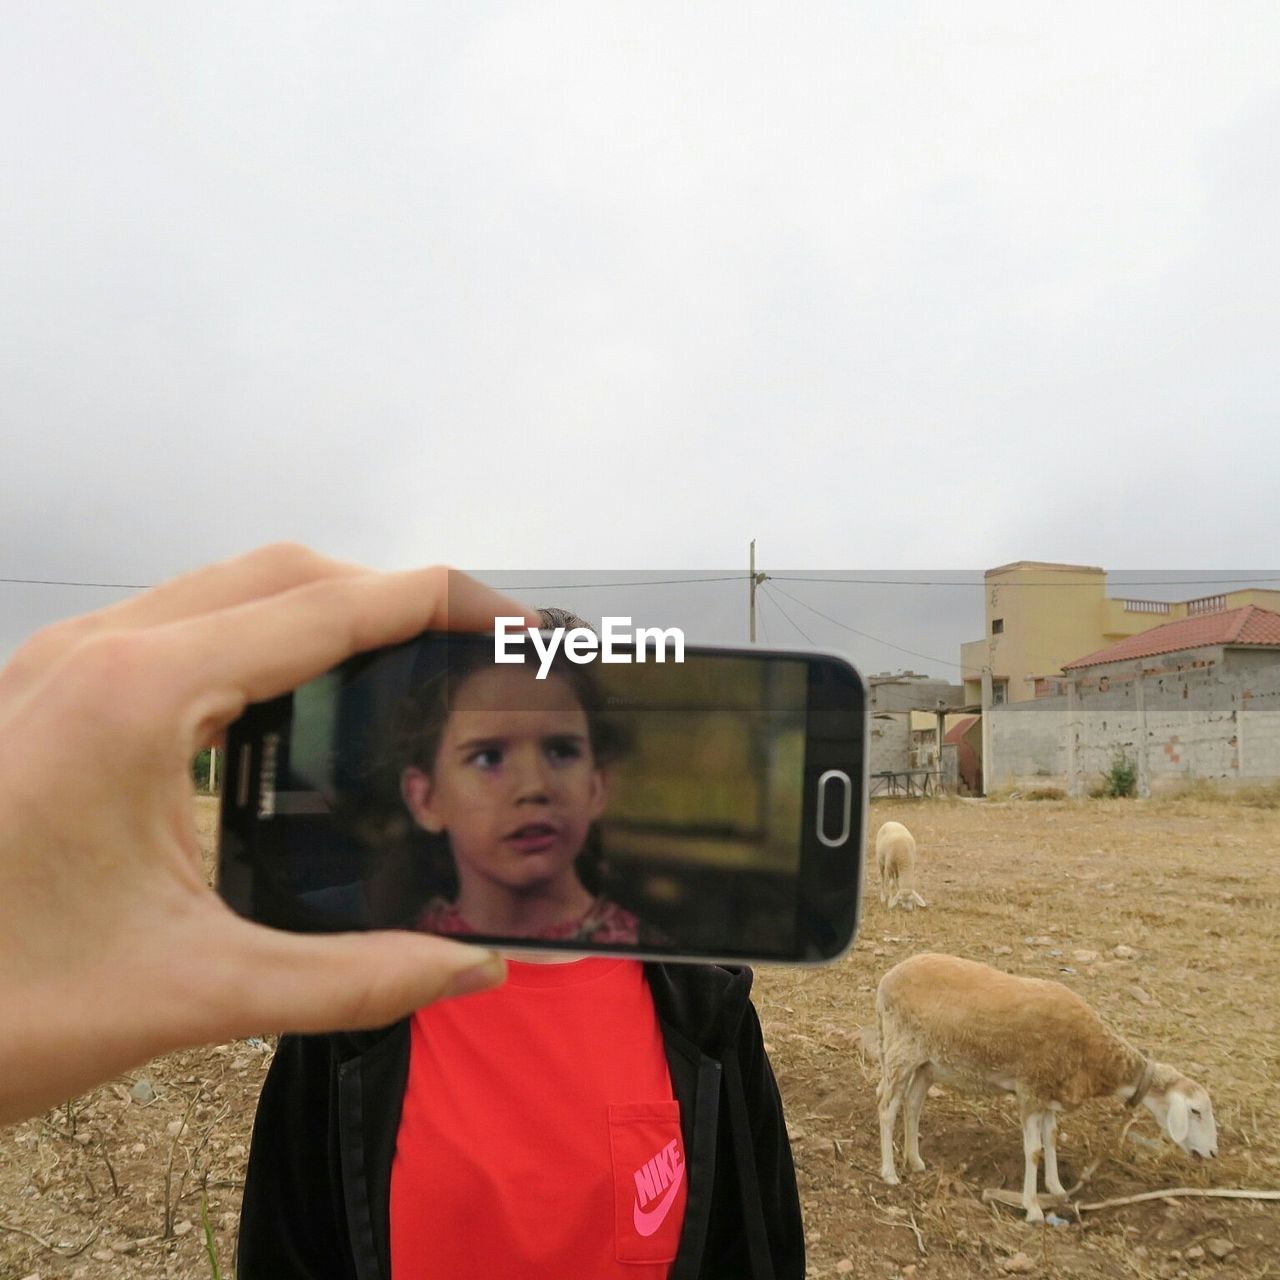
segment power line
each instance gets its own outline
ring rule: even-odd
[[[645,586],[694,584],[729,581],[743,582],[749,575],[742,573],[734,573],[707,577],[658,579],[629,582],[624,581],[550,584],[538,583],[513,583],[489,584],[500,590],[560,590],[614,588]]]
[[[826,577],[770,574],[770,580],[841,585],[982,588],[988,585],[987,581],[964,581]],[[1256,575],[1236,578],[1143,580],[1109,584],[1116,590],[1124,590],[1132,587],[1203,586],[1225,587],[1241,584],[1280,582],[1280,576]],[[1097,582],[1052,582],[998,581],[990,584],[1002,588],[1096,588]]]
[[[762,593],[767,596],[770,602],[782,615],[785,619],[804,639],[809,644],[816,645],[815,641],[807,634],[768,590],[767,586],[762,585],[761,589]]]
[[[762,583],[759,587],[759,593],[761,602],[759,608],[759,615],[761,622],[761,627],[763,632],[764,623],[763,621],[765,612],[764,607],[766,600],[766,595]],[[767,603],[786,621],[790,623],[791,621],[785,614],[779,602],[771,597],[767,597]]]
[[[703,584],[715,582],[741,581],[746,575],[738,573],[707,576],[639,580],[566,583],[515,583],[502,585],[501,590],[579,590]],[[985,588],[986,581],[957,581],[928,579],[846,578],[770,574],[770,580],[833,585],[924,587]],[[1110,584],[1116,591],[1137,587],[1202,586],[1223,588],[1239,584],[1280,583],[1280,576],[1259,575],[1221,579],[1181,579],[1147,580]],[[0,584],[136,590],[145,590],[157,584],[7,577],[0,577]],[[1065,582],[1001,582],[993,584],[1001,588],[1095,588],[1097,583]]]
[[[981,588],[985,583],[978,581],[911,580],[907,579],[855,578],[846,577],[842,578],[812,576],[808,575],[791,575],[769,574],[770,580],[824,584],[878,586],[912,586]],[[1093,584],[1048,584],[1052,585],[1095,585]]]
[[[90,588],[145,590],[155,584],[119,583],[39,579],[29,578],[0,577],[0,583],[9,584],[55,586]]]
[[[956,667],[965,672],[974,670],[959,663],[922,653],[893,643],[857,629],[819,610],[800,599],[779,588],[778,589],[783,595],[827,621],[862,638],[898,651],[933,662]],[[771,576],[770,580],[776,583],[777,579]]]
[[[740,581],[747,575],[737,573],[693,578],[672,578],[634,581],[571,583],[525,583],[503,584],[498,589],[505,590],[564,590],[633,587],[667,585],[700,584],[725,581]],[[130,583],[24,578],[20,577],[0,577],[0,584],[35,585],[138,590],[147,590],[158,584],[152,583]]]

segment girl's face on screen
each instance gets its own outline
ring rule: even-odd
[[[534,666],[500,666],[475,672],[457,692],[430,773],[405,769],[401,788],[414,819],[428,831],[447,833],[461,883],[473,876],[521,895],[537,891],[566,876],[574,876],[573,864],[605,802],[605,777],[594,761],[586,715],[569,683],[553,674],[539,681]]]

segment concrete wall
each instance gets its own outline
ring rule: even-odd
[[[992,707],[988,713],[990,724],[989,746],[991,758],[984,769],[985,784],[988,790],[1037,777],[1061,781],[1067,772],[1066,699],[1052,698]]]
[[[910,768],[910,721],[909,712],[890,715],[873,715],[870,722],[869,749],[869,770],[872,774],[889,770],[904,771]]]
[[[963,705],[963,688],[959,685],[953,685],[943,680],[923,679],[888,679],[873,677],[868,680],[872,712],[926,712],[932,717],[940,702],[945,708]]]
[[[962,705],[962,687],[935,678],[902,676],[886,677],[873,676],[868,679],[870,696],[870,769],[871,773],[887,771],[903,772],[912,768],[911,735],[913,719],[917,727],[925,726],[931,731],[936,730],[936,711],[940,703],[944,707]]]
[[[959,790],[960,783],[958,753],[958,746],[954,743],[944,743],[942,750],[941,785],[946,790],[953,793]]]
[[[1274,652],[1242,650],[1228,650],[1226,654],[1226,669],[1233,673],[1255,672],[1277,664],[1277,656]]]
[[[1186,656],[1194,664],[1137,675],[1136,664],[1115,664],[1111,670],[1093,669],[1072,694],[995,707],[990,710],[990,758],[985,765],[988,789],[1040,780],[1083,792],[1106,773],[1121,750],[1137,767],[1142,791],[1157,790],[1191,778],[1260,781],[1280,778],[1280,663],[1273,652],[1267,665],[1256,664],[1257,655],[1241,654],[1245,661],[1237,664],[1233,652],[1205,651]]]

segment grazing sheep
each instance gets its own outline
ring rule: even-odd
[[[1174,1143],[1196,1158],[1217,1156],[1217,1132],[1210,1099],[1205,1089],[1169,1066],[1152,1061],[1111,1030],[1082,998],[1059,982],[1010,975],[991,967],[953,956],[922,953],[901,962],[884,975],[877,990],[882,1076],[878,1091],[883,1180],[896,1185],[892,1134],[899,1106],[904,1110],[904,1158],[914,1171],[924,1170],[918,1147],[918,1120],[931,1081],[973,1092],[1013,1092],[1017,1097],[1023,1132],[1025,1167],[1022,1200],[1028,1222],[1044,1220],[1036,1195],[1039,1158],[1043,1150],[1046,1188],[1053,1195],[1065,1194],[1058,1175],[1055,1136],[1058,1112],[1108,1094],[1124,1099],[1129,1107],[1145,1104]]]
[[[890,908],[901,905],[904,909],[911,910],[917,905],[924,908],[927,904],[915,888],[916,841],[906,826],[896,821],[888,821],[881,826],[876,837],[876,853],[880,876],[880,900]]]

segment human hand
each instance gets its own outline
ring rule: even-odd
[[[494,617],[526,611],[461,573],[438,568],[386,575],[324,558],[300,547],[280,544],[186,574],[123,603],[53,625],[30,638],[0,672],[0,1123],[35,1113],[158,1054],[183,1046],[278,1030],[317,1031],[380,1026],[439,998],[483,989],[501,982],[505,965],[490,952],[410,931],[295,937],[236,917],[205,881],[195,829],[189,761],[252,702],[280,695],[356,652],[403,640],[427,628],[491,630]]]

